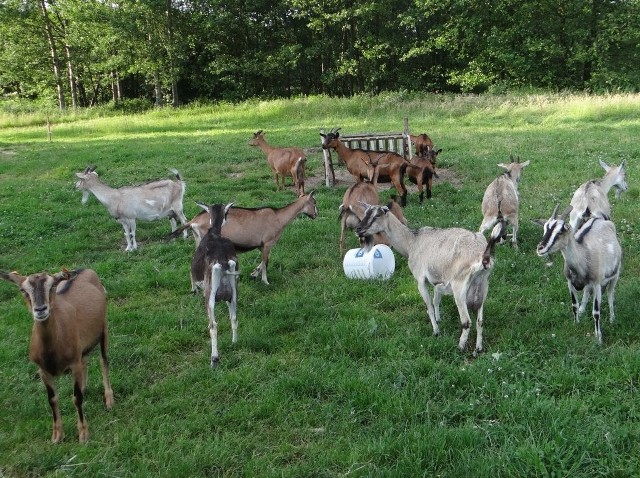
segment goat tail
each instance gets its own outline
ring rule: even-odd
[[[491,260],[494,255],[495,244],[502,240],[506,230],[506,225],[504,220],[500,212],[498,216],[498,221],[493,229],[486,248],[482,257],[482,264],[485,270],[491,267]]]

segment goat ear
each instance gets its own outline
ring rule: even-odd
[[[437,155],[441,152],[442,152],[443,149],[441,148],[437,150],[435,150],[435,154]]]
[[[196,202],[197,205],[204,210],[208,212],[209,210],[209,206],[205,204],[200,202]]]
[[[623,171],[625,170],[626,164],[626,158],[625,161],[624,159],[620,165],[620,170]]]
[[[530,160],[528,160],[526,161],[522,163],[521,162],[521,167],[523,168],[529,165],[530,164]]]
[[[225,218],[231,208],[233,207],[234,203],[231,202],[227,204],[224,209],[224,212]]]
[[[501,163],[499,163],[496,165],[504,169],[509,169],[510,166],[507,164]]]
[[[315,198],[316,192],[314,189],[313,191],[312,191],[308,194],[310,198]]]
[[[79,270],[74,270],[70,271],[65,268],[64,268],[58,273],[53,275],[54,282],[52,286],[52,287],[56,287],[61,281],[66,280],[70,280],[74,278],[79,274]]]
[[[540,226],[544,226],[546,224],[547,220],[543,219],[531,219],[531,222]]]
[[[608,172],[610,168],[610,166],[606,164],[603,160],[600,159],[599,162],[600,166]]]
[[[6,280],[7,281],[12,282],[18,286],[23,283],[26,278],[26,277],[19,275],[16,271],[8,273],[4,271],[0,271],[0,279]]]

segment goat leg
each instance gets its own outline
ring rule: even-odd
[[[53,377],[53,376],[40,368],[39,372],[41,379],[45,386],[47,392],[49,405],[51,409],[53,420],[53,428],[51,440],[54,443],[59,443],[64,437],[63,426],[58,403],[58,397]]]
[[[84,371],[81,363],[80,366],[76,365],[72,368],[74,381],[73,396],[73,402],[76,408],[77,414],[77,426],[79,441],[81,443],[87,443],[89,436],[88,425],[84,415],[83,406],[84,395],[83,390]]]

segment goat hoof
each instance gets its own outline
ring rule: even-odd
[[[210,363],[211,368],[217,368],[219,365],[219,357],[212,357]]]

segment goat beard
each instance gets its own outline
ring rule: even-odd
[[[374,245],[373,235],[366,235],[364,236],[360,236],[359,239],[361,248],[362,248],[366,251],[364,252],[369,252],[372,248]]]

